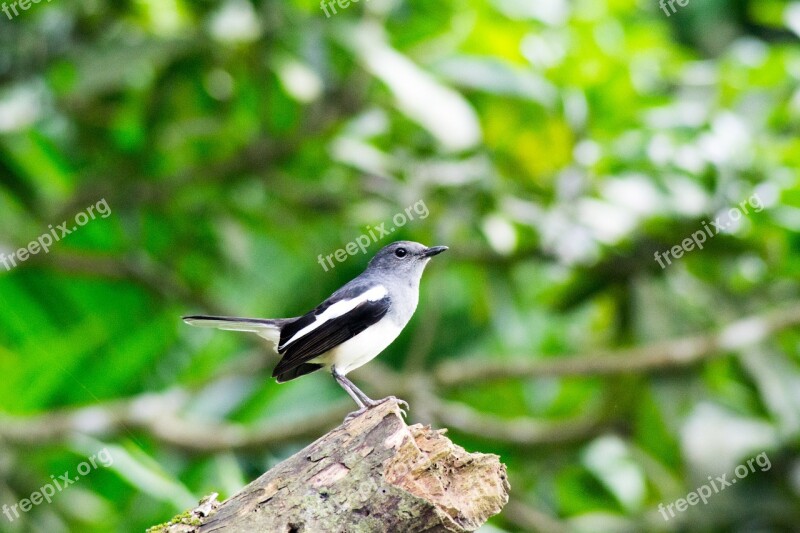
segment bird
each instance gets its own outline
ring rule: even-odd
[[[350,372],[367,363],[377,356],[396,339],[412,317],[418,305],[420,281],[424,270],[431,258],[447,250],[447,246],[427,246],[411,241],[396,241],[379,250],[362,273],[344,285],[312,310],[299,317],[273,319],[196,315],[181,317],[188,325],[254,333],[271,342],[281,358],[271,374],[280,384],[327,367],[335,380],[350,396],[360,408],[346,416],[347,420],[391,399],[409,408],[407,403],[392,396],[377,401],[370,398],[345,376]]]

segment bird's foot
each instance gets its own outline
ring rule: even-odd
[[[379,400],[372,400],[363,407],[350,413],[345,417],[344,422],[346,423],[362,414],[368,410],[371,409],[388,401],[392,401],[396,402],[403,417],[407,417],[406,409],[407,411],[409,408],[409,404],[405,401],[394,396],[390,396]]]
[[[405,411],[409,409],[409,404],[405,401],[394,396],[388,396],[388,397],[375,401],[369,406],[370,408],[379,405],[388,401],[393,401],[397,403],[400,411],[404,417],[408,416]]]
[[[355,411],[354,411],[348,414],[344,419],[343,423],[347,423],[353,419],[356,418],[365,412],[370,407],[363,407]]]

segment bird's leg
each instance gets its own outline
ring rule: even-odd
[[[343,376],[333,372],[333,376],[340,385],[351,397],[359,407],[359,409],[350,413],[345,417],[344,422],[347,422],[365,412],[372,405],[365,404],[359,394],[363,395],[365,393],[362,392]],[[371,402],[369,398],[365,396],[365,398]]]
[[[380,400],[372,400],[351,381],[347,378],[345,376],[339,375],[340,383],[341,384],[360,397],[361,401],[369,408],[379,405],[389,400],[393,400],[402,405],[408,410],[409,405],[403,400],[401,400],[393,396],[389,396]]]
[[[331,373],[337,382],[351,397],[359,406],[358,410],[352,413],[348,414],[344,421],[346,421],[362,413],[369,408],[376,406],[389,400],[394,400],[399,404],[403,405],[407,409],[409,408],[408,404],[404,401],[391,396],[377,401],[370,398],[345,376],[338,373],[335,367],[332,367]],[[401,410],[404,416],[405,411]]]
[[[367,408],[367,404],[371,406],[372,401],[353,384],[348,379],[336,372],[335,367],[332,370],[332,375],[337,382],[351,397],[359,407],[359,412],[363,411]],[[361,395],[363,395],[370,403],[368,404],[363,401]]]
[[[363,404],[369,407],[372,407],[381,403],[375,401],[370,398],[354,384],[354,383],[344,376],[339,375],[340,383],[341,383],[358,396]]]

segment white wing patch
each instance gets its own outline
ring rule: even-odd
[[[314,322],[304,327],[283,344],[280,347],[281,350],[295,341],[313,331],[330,320],[340,317],[351,311],[361,304],[367,301],[373,302],[380,300],[385,297],[388,293],[387,289],[381,285],[377,285],[356,298],[340,301],[330,306],[321,314],[316,317]]]

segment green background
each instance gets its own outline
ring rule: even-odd
[[[481,531],[792,531],[800,519],[800,293],[800,138],[800,2],[693,0],[668,15],[654,2],[621,0],[361,1],[328,17],[315,1],[55,0],[34,4],[10,19],[0,11],[0,251],[7,256],[66,221],[77,230],[13,268],[0,267],[0,504],[13,505],[106,448],[113,458],[11,523],[0,513],[1,531],[136,531],[165,520],[212,491],[224,497],[338,424],[353,404],[324,372],[279,386],[268,377],[277,359],[257,336],[191,328],[179,316],[200,313],[271,317],[301,315],[361,271],[378,248],[398,238],[451,247],[427,267],[416,317],[383,355],[350,377],[374,398],[394,394],[410,402],[409,420],[450,428],[449,437],[470,451],[496,452],[509,467],[511,503]],[[763,452],[770,463],[666,522],[657,510]],[[326,272],[317,261],[420,201],[430,211]],[[729,227],[690,251],[674,247],[718,218]],[[105,204],[111,211],[78,227],[74,217]],[[683,255],[661,269],[654,254],[674,249]]]

